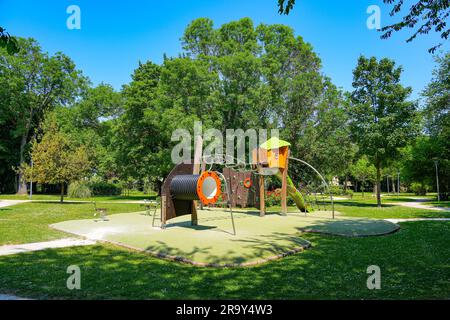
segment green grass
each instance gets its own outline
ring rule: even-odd
[[[117,201],[135,201],[147,199],[156,199],[156,193],[146,194],[141,193],[143,192],[133,192],[128,195],[110,196],[94,196],[90,198],[76,198],[64,197],[64,201]],[[32,200],[39,200],[60,201],[60,195],[56,194],[35,194],[32,196]],[[29,195],[5,194],[0,194],[0,199],[21,200],[29,200]]]
[[[426,203],[433,206],[438,207],[450,208],[450,201],[443,201],[437,202],[439,201],[434,201],[432,202]]]
[[[395,218],[450,218],[450,212],[439,211],[405,207],[388,204],[384,204],[382,208],[378,208],[376,204],[359,202],[357,203],[350,201],[341,201],[335,204],[335,210],[342,212],[345,216],[360,217],[365,217],[378,219]]]
[[[214,299],[382,299],[450,299],[450,249],[448,242],[450,231],[450,222],[404,222],[400,231],[387,236],[363,238],[348,238],[304,233],[303,238],[312,242],[313,247],[301,253],[255,267],[223,269],[199,268],[159,259],[111,245],[100,245],[47,250],[0,257],[0,293],[10,293],[33,298],[102,299],[126,298],[135,299],[180,299],[187,298]],[[48,228],[49,224],[67,220],[93,218],[92,204],[82,203],[55,203],[35,202],[0,208],[0,244],[42,241],[66,237],[67,234]],[[379,210],[372,199],[338,201],[335,209],[348,216],[380,218],[449,217],[449,213],[386,205]],[[80,265],[82,274],[82,290],[66,290],[67,267],[74,264]],[[366,286],[367,275],[366,268],[373,264],[381,267],[381,290],[368,290]],[[118,204],[103,203],[110,213],[141,211],[143,207],[138,204]],[[274,207],[268,210],[278,210]]]
[[[450,248],[448,244],[450,222],[404,222],[400,231],[389,236],[365,238],[348,238],[308,234],[304,237],[313,243],[313,249],[256,267],[224,269],[198,268],[153,258],[144,254],[129,251],[108,245],[57,249],[0,257],[0,292],[35,298],[98,299],[297,299],[448,299],[450,295]],[[66,287],[67,267],[74,264],[81,268],[81,290],[70,291]],[[378,265],[381,269],[381,290],[368,290],[366,286],[367,277],[366,268],[371,265]]]
[[[377,207],[376,201],[368,200],[362,200],[358,201],[350,200],[335,201],[335,211],[341,212],[344,216],[355,217],[362,217],[378,219],[397,218],[450,218],[450,212],[432,210],[404,207],[392,204],[386,204],[390,201],[385,201],[381,208]],[[274,206],[267,209],[269,211],[280,211],[282,207]],[[293,212],[299,210],[295,207],[289,207],[288,210]],[[325,208],[328,210],[331,210],[331,206],[328,202]],[[310,215],[314,215],[314,212],[311,212]],[[324,206],[320,206],[321,210]]]
[[[94,210],[93,204],[89,203],[62,203],[64,204],[49,202],[31,202],[0,208],[0,245],[5,244],[12,244],[33,242],[51,240],[65,237],[67,234],[51,229],[48,225],[54,223],[68,220],[93,218]],[[139,204],[128,204],[102,203],[101,207],[107,209],[107,214],[142,211],[145,209]]]

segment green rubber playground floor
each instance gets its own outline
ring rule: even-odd
[[[301,238],[301,232],[318,232],[343,236],[372,236],[392,233],[398,229],[398,225],[382,220],[341,217],[338,212],[335,220],[331,219],[331,212],[322,211],[309,214],[305,217],[304,213],[289,213],[286,217],[276,213],[269,213],[264,217],[259,217],[258,211],[234,210],[234,216],[236,231],[234,236],[229,212],[219,209],[210,209],[198,211],[199,226],[190,226],[190,216],[183,216],[170,220],[165,230],[152,226],[152,217],[147,215],[143,212],[108,215],[108,221],[88,220],[75,220],[62,222],[51,225],[53,228],[90,239],[109,242],[126,247],[147,252],[154,255],[204,266],[221,266],[252,265],[279,258],[305,249],[314,250],[307,241]],[[155,222],[159,226],[159,219]]]

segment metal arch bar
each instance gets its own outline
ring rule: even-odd
[[[236,232],[234,218],[232,209],[231,205],[230,196],[229,190],[228,183],[225,178],[223,174],[217,171],[214,172],[219,175],[222,179],[224,182],[226,188],[227,196],[227,202],[230,212],[232,223],[233,230],[233,234],[236,235]]]
[[[318,174],[321,179],[328,189],[330,196],[332,208],[332,217],[334,220],[335,216],[334,205],[333,196],[329,186],[325,179],[323,177],[313,166],[306,162],[300,159],[292,157],[289,157],[289,159],[300,162],[306,165],[312,169],[316,174]]]

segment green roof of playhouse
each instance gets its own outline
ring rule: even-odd
[[[284,140],[282,140],[277,137],[273,137],[268,140],[260,145],[260,148],[268,150],[281,148],[282,147],[288,146],[292,145],[288,142]]]

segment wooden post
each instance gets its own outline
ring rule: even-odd
[[[166,196],[164,195],[162,196],[161,197],[161,228],[164,229],[166,224],[167,219],[166,202]],[[153,222],[154,224],[154,220],[153,218]]]
[[[196,136],[195,146],[194,159],[193,174],[199,174],[200,172],[200,168],[202,160],[202,148],[203,140],[201,136]],[[191,218],[191,224],[194,225],[198,225],[198,221],[197,208],[196,210],[197,205],[197,201],[193,201],[192,203]]]
[[[282,170],[282,180],[281,199],[281,209],[282,215],[287,215],[287,182],[288,162],[288,156],[286,160],[285,168],[279,170]],[[288,151],[288,155],[289,157],[289,153]]]
[[[265,216],[265,190],[264,181],[264,177],[265,176],[261,175],[259,177],[259,189],[260,207],[260,215],[261,217]]]

